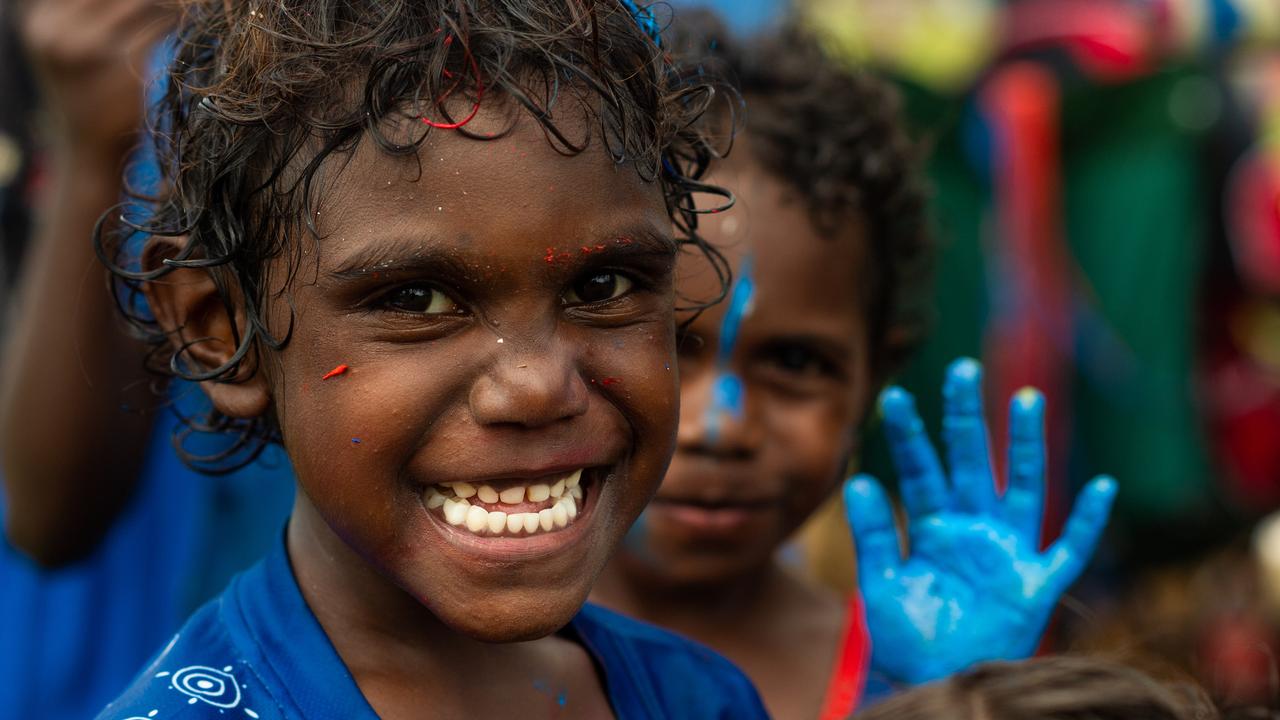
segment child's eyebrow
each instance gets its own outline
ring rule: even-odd
[[[326,274],[337,280],[361,279],[376,274],[395,274],[426,269],[445,269],[461,276],[474,271],[474,263],[487,260],[481,252],[467,252],[468,241],[464,238],[454,243],[444,243],[438,237],[419,235],[369,243],[342,259],[339,266]],[[541,260],[550,264],[578,264],[604,257],[614,260],[635,257],[656,255],[673,257],[679,246],[673,237],[648,224],[641,223],[596,235],[596,239],[590,242],[580,239],[567,239],[557,246],[547,248]]]

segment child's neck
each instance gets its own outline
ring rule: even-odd
[[[818,716],[844,627],[847,605],[836,593],[809,584],[775,561],[714,583],[677,585],[660,582],[642,570],[623,567],[624,559],[615,559],[597,582],[591,598],[604,605],[690,637],[723,654],[747,673],[758,689],[773,718],[802,718]]]
[[[557,687],[579,702],[584,717],[611,717],[609,706],[593,660],[579,644],[554,635],[526,642],[492,643],[479,641],[453,630],[420,603],[363,562],[355,561],[352,550],[334,535],[309,505],[298,503],[288,526],[288,543],[293,570],[303,596],[361,692],[381,718],[418,718],[428,706],[439,717],[491,717],[507,713],[511,707],[546,699],[527,696],[538,688]],[[485,692],[468,692],[469,688],[483,685]]]
[[[740,636],[744,627],[752,627],[755,622],[773,618],[789,609],[825,603],[834,596],[805,582],[773,560],[731,576],[718,578],[712,582],[676,583],[658,578],[641,568],[624,566],[626,560],[618,559],[607,568],[593,589],[592,599],[612,608],[708,642],[705,638],[722,632]]]

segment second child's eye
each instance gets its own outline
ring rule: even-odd
[[[632,281],[622,274],[615,272],[603,271],[584,277],[574,282],[565,293],[564,301],[568,304],[588,304],[602,302],[620,297],[630,290],[632,286]]]
[[[834,369],[828,361],[808,348],[797,345],[783,345],[773,348],[770,354],[772,363],[780,369],[788,373],[799,376],[834,375]]]
[[[381,302],[382,306],[388,309],[405,313],[430,315],[456,313],[459,309],[457,304],[446,294],[433,286],[422,284],[414,284],[400,287],[386,295]]]

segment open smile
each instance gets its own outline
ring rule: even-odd
[[[423,487],[419,496],[430,522],[451,546],[488,561],[498,562],[527,561],[554,556],[587,537],[594,525],[593,517],[603,486],[614,479],[620,467],[611,465],[587,467],[540,477],[480,482],[446,482]]]
[[[575,522],[581,505],[585,505],[585,489],[582,483],[583,468],[568,473],[539,479],[529,483],[515,483],[498,488],[491,485],[456,482],[429,486],[424,493],[424,505],[450,525],[480,537],[516,537],[550,533],[567,527]]]

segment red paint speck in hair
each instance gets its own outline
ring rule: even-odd
[[[344,374],[349,370],[349,366],[345,364],[340,364],[322,377],[322,380],[327,380],[340,375]]]
[[[466,125],[476,117],[483,97],[484,87],[478,63],[468,47],[464,46],[465,59],[471,66],[476,83],[475,89],[476,97],[470,112],[467,116],[457,122],[439,122],[431,120],[424,116],[419,117],[423,123],[433,128],[444,130],[457,129]],[[437,106],[442,106],[446,100],[456,87],[457,83],[443,94],[445,95],[435,101]],[[446,48],[452,45],[453,35],[447,35],[442,43]],[[451,78],[452,74],[446,70],[445,78]]]

